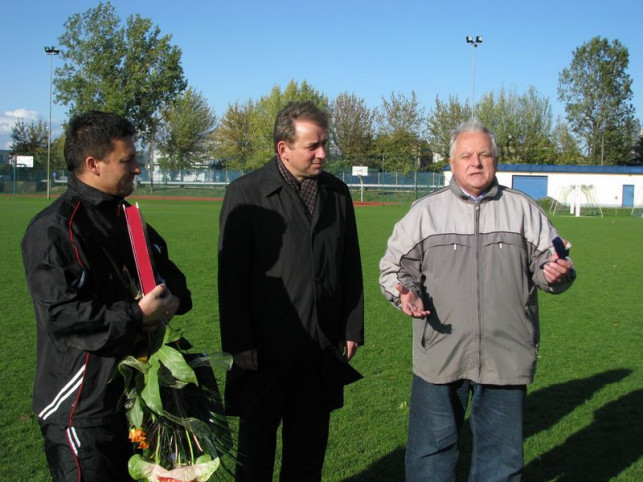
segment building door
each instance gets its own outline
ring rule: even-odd
[[[622,206],[623,207],[633,207],[634,201],[634,185],[623,185]]]
[[[547,197],[548,177],[546,176],[535,176],[513,175],[512,178],[512,188],[523,192],[536,200]]]

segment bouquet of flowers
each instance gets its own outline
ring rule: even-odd
[[[229,369],[233,361],[228,354],[207,355],[187,353],[191,347],[178,331],[168,327],[150,336],[149,356],[136,357],[128,356],[120,362],[118,369],[125,380],[125,409],[130,428],[130,440],[137,445],[137,453],[129,459],[129,472],[133,479],[152,482],[191,481],[207,481],[222,466],[221,457],[230,456],[233,444],[230,429],[223,410],[223,404],[212,369],[213,365]]]
[[[148,335],[145,357],[128,356],[119,363],[118,368],[125,380],[125,409],[130,428],[130,440],[137,445],[138,453],[129,458],[129,473],[133,479],[154,482],[200,482],[209,480],[222,464],[220,457],[231,454],[232,438],[213,370],[213,364],[229,370],[232,364],[232,356],[225,354],[211,356],[187,353],[191,346],[178,332],[168,325]],[[157,283],[146,225],[137,204],[123,206],[139,281],[138,286],[131,280],[132,295],[137,299],[152,290]]]

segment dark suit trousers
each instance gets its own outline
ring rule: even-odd
[[[261,370],[251,374],[243,394],[244,404],[243,414],[240,419],[238,461],[235,478],[239,482],[271,482],[273,477],[278,426],[282,423],[282,454],[280,476],[280,482],[312,482],[321,481],[321,474],[327,445],[329,428],[329,411],[324,404],[319,367],[292,367],[287,370]]]

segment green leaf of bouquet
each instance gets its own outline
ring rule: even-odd
[[[148,481],[153,469],[153,465],[147,461],[139,454],[136,454],[129,458],[128,465],[128,471],[130,475],[134,480],[141,481]]]
[[[209,480],[214,473],[219,468],[220,464],[220,458],[218,457],[213,460],[204,461],[193,466],[194,472],[197,482],[205,482]],[[196,460],[198,460],[208,456],[205,455]]]
[[[165,344],[169,344],[174,342],[180,339],[182,335],[182,331],[178,329],[175,329],[169,326],[167,326],[165,331],[163,343]]]
[[[129,388],[131,380],[134,375],[134,369],[142,373],[146,372],[148,368],[146,362],[143,362],[132,356],[128,356],[121,360],[117,366],[119,373],[123,376],[124,380],[124,386]],[[111,382],[116,376],[115,372],[109,380]]]
[[[163,364],[171,372],[173,376],[181,382],[198,384],[195,372],[186,361],[181,352],[167,345],[164,345],[150,357],[150,361],[154,360]]]
[[[142,373],[145,373],[149,368],[148,363],[140,360],[131,355],[126,357],[119,363],[118,367],[120,372],[127,371],[131,371],[130,368],[133,368]]]
[[[163,386],[175,389],[182,389],[188,384],[174,378],[170,372],[166,370],[161,370],[159,373],[159,382],[161,386]]]
[[[145,375],[145,385],[141,393],[141,396],[149,409],[160,415],[163,413],[163,408],[160,393],[158,377],[158,373],[160,366],[159,361],[153,355],[149,361],[149,368]]]
[[[134,398],[132,407],[126,412],[126,416],[129,423],[130,427],[141,427],[143,424],[144,413],[141,400],[139,397]]]
[[[196,459],[195,464],[195,465],[198,464],[205,463],[209,462],[213,460],[211,456],[207,454],[203,454]]]

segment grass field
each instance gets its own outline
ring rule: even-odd
[[[618,215],[585,218],[555,217],[552,221],[573,244],[572,254],[580,277],[570,291],[559,296],[540,295],[542,342],[536,382],[529,388],[525,418],[525,481],[643,481],[643,255],[643,220],[623,212]],[[407,211],[408,205],[358,206],[357,215],[364,270],[366,313],[366,345],[360,349],[354,363],[366,378],[347,388],[345,407],[333,414],[330,441],[324,472],[324,481],[402,481],[411,370],[411,322],[387,304],[378,291],[378,263],[394,223]],[[22,268],[19,244],[29,219],[49,202],[41,197],[0,196],[1,229],[0,233],[1,301],[0,320],[0,439],[4,447],[1,458],[0,480],[23,481],[48,481],[38,424],[30,408],[35,358],[35,323]],[[194,310],[177,323],[197,349],[208,352],[220,350],[216,290],[216,243],[220,202],[139,199],[139,203],[146,217],[168,241],[171,256],[186,274],[193,294]],[[466,480],[468,447],[465,443],[457,480]]]

